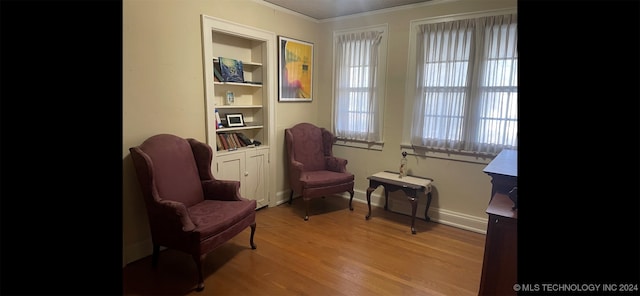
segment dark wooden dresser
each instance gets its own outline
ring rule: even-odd
[[[492,186],[491,199],[487,209],[488,222],[479,295],[518,295],[513,288],[517,281],[517,158],[517,150],[503,150],[494,160],[487,165],[483,171],[492,177]]]

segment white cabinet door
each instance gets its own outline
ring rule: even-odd
[[[260,208],[264,206],[268,206],[268,168],[269,163],[268,162],[267,150],[263,150],[254,148],[246,151],[246,157],[245,166],[246,172],[243,186],[246,198],[257,200],[257,207]]]
[[[215,156],[215,166],[213,169],[213,174],[216,179],[223,180],[233,180],[240,181],[240,193],[243,197],[257,201],[257,209],[268,205],[269,201],[268,190],[268,164],[268,149],[260,149],[252,148],[235,153],[225,154],[220,154]]]
[[[216,165],[213,169],[213,174],[216,179],[223,180],[231,180],[240,181],[241,185],[240,189],[242,194],[243,186],[242,182],[245,171],[245,154],[242,152],[239,153],[236,153],[220,155],[215,155],[215,161]]]

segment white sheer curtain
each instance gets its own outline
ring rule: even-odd
[[[416,90],[411,137],[411,145],[443,150],[452,150],[495,154],[505,148],[517,148],[517,19],[515,15],[503,15],[471,19],[420,25],[416,36],[417,56]]]
[[[337,36],[335,48],[335,94],[334,115],[335,133],[338,138],[370,142],[377,142],[382,141],[382,116],[376,92],[376,83],[378,64],[378,51],[383,32],[375,31],[350,33]]]

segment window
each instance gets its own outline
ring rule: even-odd
[[[517,45],[517,18],[515,14],[497,15],[446,21],[417,23],[412,26],[412,35],[415,52],[414,59],[415,63],[414,78],[410,79],[411,86],[406,87],[410,96],[409,104],[413,110],[405,113],[411,118],[410,124],[405,123],[405,128],[409,127],[409,141],[412,146],[430,150],[495,155],[505,148],[517,149],[517,126],[518,120],[517,107],[517,68],[518,64]]]
[[[387,29],[386,25],[357,30],[334,32],[334,104],[333,115],[334,133],[338,139],[347,142],[352,146],[360,146],[357,142],[369,146],[382,143],[384,90],[384,79],[386,71],[386,39]]]

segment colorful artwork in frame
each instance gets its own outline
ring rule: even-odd
[[[313,44],[308,42],[298,40],[282,36],[278,36],[279,52],[278,64],[279,68],[278,93],[278,97],[279,101],[312,101],[313,97],[312,77],[313,69]]]
[[[224,82],[239,82],[244,83],[244,77],[242,61],[237,60],[223,57],[219,57],[220,67],[221,71],[221,75]]]

